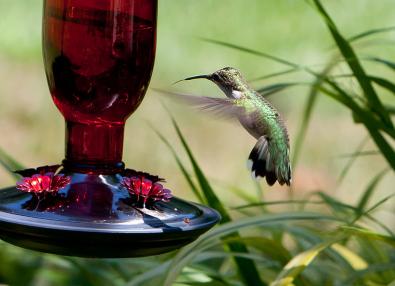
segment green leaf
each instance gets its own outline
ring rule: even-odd
[[[369,214],[370,210],[369,210],[363,214],[367,219],[373,222],[379,226],[384,230],[386,231],[388,235],[395,237],[395,233],[391,230],[391,228],[385,225],[385,222],[383,222],[380,220],[375,218]]]
[[[393,247],[395,247],[395,238],[393,237],[387,236],[374,232],[370,230],[356,227],[348,226],[341,226],[341,230],[342,229],[347,233],[358,236],[362,238],[381,241]]]
[[[224,241],[229,242],[238,241],[248,246],[258,250],[269,259],[274,261],[278,261],[282,264],[285,265],[292,257],[290,253],[287,249],[283,247],[281,241],[277,241],[273,239],[270,239],[266,237],[261,236],[259,237],[251,237],[233,238],[229,238]]]
[[[360,249],[360,253],[370,266],[374,264],[385,264],[391,261],[391,257],[393,256],[393,250],[394,248],[379,241],[372,239],[368,237],[358,236],[353,234],[355,237],[353,243],[357,244],[358,249]],[[386,277],[386,281],[392,281],[388,275],[392,275],[389,273],[382,273],[374,276],[375,278],[382,277]],[[391,273],[395,274],[395,268]]]
[[[395,62],[390,61],[385,59],[382,59],[378,57],[373,57],[366,59],[368,60],[383,64],[391,69],[395,71]]]
[[[352,100],[353,99],[334,83],[328,80],[326,82],[330,84],[338,93],[334,92],[322,87],[319,88],[321,92],[322,92],[345,105],[353,111],[357,115],[359,119],[365,126],[369,132],[373,140],[391,167],[395,170],[395,152],[391,146],[386,140],[380,133],[379,130],[381,129],[383,130],[392,137],[395,138],[395,135],[392,129],[385,128],[380,122],[377,122],[370,112],[363,109],[356,103]]]
[[[230,285],[218,272],[212,271],[206,267],[198,266],[196,267],[187,267],[183,272],[180,278],[174,285],[211,285],[226,286]]]
[[[300,83],[288,82],[290,83],[278,83],[270,85],[257,89],[257,92],[261,94],[262,96],[266,97],[284,90],[290,87],[296,86],[302,84]]]
[[[105,285],[113,285],[115,286],[124,284],[124,281],[111,269],[109,264],[97,260],[95,261],[90,261],[90,263],[84,263],[84,260],[75,258],[68,258],[67,260],[73,264],[79,271],[79,275],[85,280],[85,284],[89,283],[91,285],[98,285],[96,286]]]
[[[273,261],[266,258],[260,254],[254,253],[235,252],[231,251],[226,252],[222,251],[205,251],[198,255],[193,261],[193,263],[205,261],[208,261],[215,258],[233,258],[235,257],[246,258],[260,263],[260,265],[264,264],[263,265],[272,267],[276,265],[276,262]],[[227,240],[229,242],[239,241],[239,242],[243,241],[244,244],[244,239],[240,238],[241,239]]]
[[[372,29],[368,30],[350,37],[347,39],[349,42],[353,42],[366,37],[380,33],[391,32],[395,30],[395,26],[389,26],[391,27],[387,27]]]
[[[342,238],[334,238],[336,239],[329,240],[321,243],[297,255],[289,261],[289,262],[283,269],[274,281],[269,286],[289,286],[294,285],[293,282],[297,276],[298,276],[303,272],[305,268],[309,266],[318,255],[324,250],[341,239]]]
[[[292,69],[287,69],[282,71],[269,74],[248,80],[251,82],[258,81],[275,77],[287,74],[293,73],[299,71],[299,69],[291,68]]]
[[[370,79],[375,83],[383,88],[384,88],[391,92],[395,95],[395,84],[386,79],[378,77],[373,76],[369,76]]]
[[[347,285],[345,286],[352,285],[378,285],[369,283],[370,279],[368,278],[373,274],[379,274],[380,278],[382,275],[382,273],[395,269],[395,262],[391,262],[389,263],[383,263],[370,265],[365,269],[358,271],[354,273],[350,273],[349,278],[345,281],[344,281],[342,285]]]
[[[171,261],[171,260],[164,262],[156,267],[151,267],[153,268],[148,269],[141,274],[137,276],[136,276],[130,281],[125,285],[127,286],[139,286],[148,285],[146,286],[155,285],[160,285],[160,282],[161,284],[163,278],[161,276],[167,272]]]
[[[365,122],[365,125],[369,132],[372,138],[375,142],[377,146],[380,150],[382,154],[389,164],[394,171],[395,169],[395,153],[393,148],[374,126],[369,123],[371,122]]]
[[[378,208],[378,207],[386,202],[391,199],[395,197],[395,193],[391,194],[385,197],[378,202],[376,203],[371,207],[367,210],[366,210],[364,214],[367,214]]]
[[[206,249],[213,246],[217,240],[236,231],[239,231],[244,228],[253,227],[273,225],[277,226],[282,223],[290,223],[294,221],[301,221],[305,220],[312,221],[330,221],[339,222],[340,220],[334,217],[315,213],[299,212],[295,212],[293,213],[269,214],[258,215],[260,216],[246,218],[242,219],[222,225],[203,235],[194,243],[180,250],[176,256],[172,261],[164,284],[166,286],[171,286],[184,267],[193,260],[193,258]],[[253,283],[248,285],[254,285]]]
[[[327,204],[330,208],[331,207],[334,212],[335,215],[339,214],[344,214],[348,216],[350,214],[350,210],[353,214],[354,213],[356,212],[356,208],[348,204],[346,204],[330,196],[323,192],[317,192],[314,194],[316,194],[322,198]]]
[[[339,50],[345,59],[348,65],[353,72],[357,81],[361,87],[363,91],[365,96],[369,103],[369,107],[377,114],[390,129],[394,129],[394,126],[388,113],[382,104],[375,91],[373,87],[369,78],[365,72],[356,54],[351,46],[347,41],[340,33],[337,28],[336,25],[327,13],[319,0],[313,0],[317,8],[321,15],[324,19],[339,49]]]
[[[334,243],[331,247],[331,248],[344,258],[355,270],[361,270],[367,268],[368,264],[363,258],[354,252],[350,249],[340,244],[336,243]]]

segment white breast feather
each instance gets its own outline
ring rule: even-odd
[[[237,99],[241,98],[242,94],[242,92],[234,90],[233,92],[232,90],[232,97],[236,99]]]

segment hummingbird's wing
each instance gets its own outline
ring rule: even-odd
[[[189,105],[196,107],[200,110],[205,111],[222,118],[232,119],[236,119],[245,118],[246,120],[250,117],[245,108],[240,103],[237,99],[221,98],[217,98],[201,96],[196,96],[185,94],[171,92],[165,91],[160,90],[160,92],[170,97],[183,102]]]

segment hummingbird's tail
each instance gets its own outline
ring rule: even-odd
[[[267,184],[271,186],[274,185],[277,180],[281,186],[287,183],[288,187],[291,183],[291,170],[289,158],[289,152],[287,146],[285,150],[281,150],[280,146],[262,136],[258,141],[251,152],[249,158],[249,166],[252,172],[253,177],[257,178],[262,177],[266,177]]]

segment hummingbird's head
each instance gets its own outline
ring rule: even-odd
[[[248,85],[241,74],[237,69],[230,67],[226,67],[217,71],[212,74],[195,76],[184,79],[189,80],[203,78],[207,79],[213,82],[219,86],[227,96],[233,98],[238,96],[234,96],[248,89]]]

